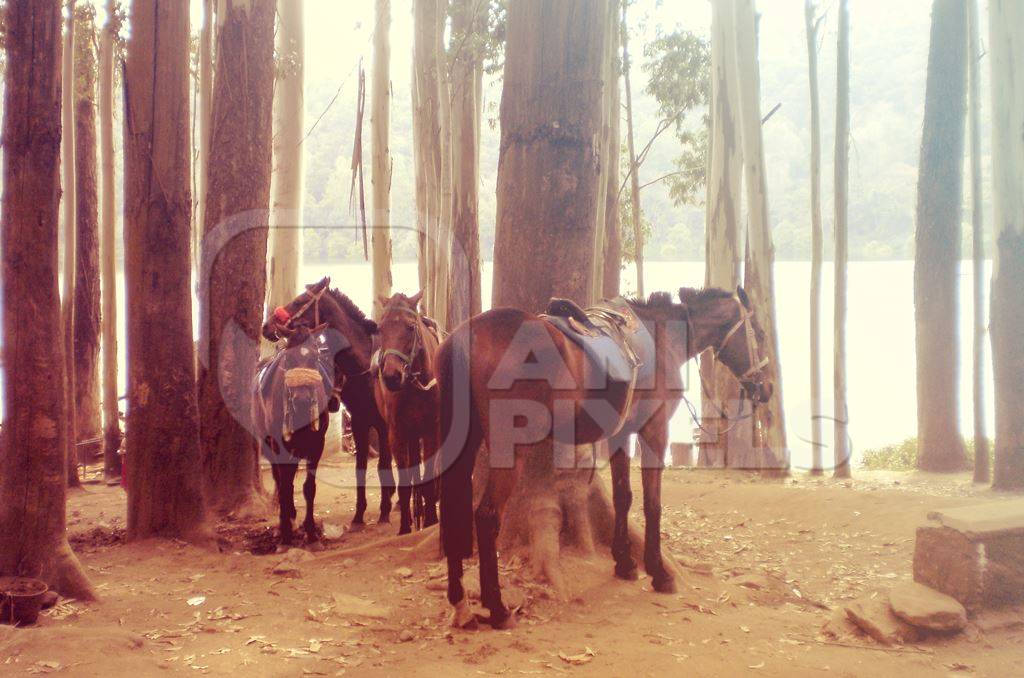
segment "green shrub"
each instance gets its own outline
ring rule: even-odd
[[[861,461],[861,467],[870,470],[909,471],[917,469],[918,447],[918,438],[909,438],[899,443],[866,450]],[[967,464],[963,470],[973,469],[975,454],[974,438],[965,440],[966,451],[968,460]],[[990,456],[994,447],[990,442]],[[990,458],[990,469],[992,463]]]

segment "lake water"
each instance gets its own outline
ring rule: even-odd
[[[848,351],[848,380],[849,428],[855,460],[867,449],[896,442],[916,435],[915,352],[912,260],[887,262],[851,262],[849,268]],[[809,262],[778,262],[775,271],[783,392],[789,442],[794,466],[802,469],[810,464],[809,351]],[[972,342],[971,262],[964,262],[961,270],[960,333],[962,338],[960,354],[961,378],[958,387],[961,405],[961,431],[972,432],[971,360]],[[371,282],[369,263],[353,264],[306,264],[301,272],[304,281],[313,282],[326,275],[361,307],[370,310]],[[704,265],[699,262],[647,262],[645,273],[646,290],[676,290],[681,286],[700,286],[704,279]],[[822,338],[824,415],[832,415],[832,263],[826,262],[823,285]],[[414,262],[402,262],[393,266],[394,290],[411,293],[417,290],[417,269]],[[672,441],[691,440],[693,425],[683,406],[672,422]],[[120,361],[124,366],[124,292],[122,279],[119,299]],[[482,266],[484,303],[491,299],[491,263]],[[631,267],[623,271],[623,292],[635,290],[635,272]],[[988,403],[992,403],[991,361],[986,377]],[[699,384],[691,384],[691,399],[699,401]],[[123,368],[118,376],[123,394],[125,376]],[[831,430],[826,426],[824,441],[831,441]],[[992,417],[989,413],[989,431],[993,430]]]

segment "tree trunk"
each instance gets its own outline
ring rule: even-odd
[[[962,185],[965,118],[967,8],[963,0],[935,0],[933,4],[931,34],[918,184],[915,244],[915,298],[919,469],[952,473],[967,468],[966,455],[959,426],[959,303],[958,288],[961,247]]]
[[[846,365],[847,264],[848,254],[848,183],[850,119],[849,76],[850,70],[849,47],[850,33],[848,0],[840,0],[838,20],[836,126],[834,160],[834,227],[835,231],[834,284],[834,476],[838,478],[850,478],[850,450],[848,432],[847,382]]]
[[[58,283],[58,203],[60,192],[58,173],[61,133],[61,8],[59,0],[8,3],[5,18],[5,90],[2,216],[0,220],[0,245],[3,251],[4,417],[0,457],[0,575],[38,577],[64,596],[91,600],[93,591],[65,536],[66,460],[68,426],[64,345],[60,340],[62,327]]]
[[[62,59],[62,139],[61,156],[62,178],[62,216],[64,240],[62,311],[65,369],[67,376],[67,415],[69,419],[68,432],[65,442],[67,447],[68,483],[74,487],[80,486],[78,471],[75,388],[74,338],[75,282],[76,246],[75,119],[74,22],[75,0],[68,0],[68,17],[65,21],[64,41]]]
[[[635,145],[631,83],[631,63],[629,55],[629,27],[627,19],[628,0],[622,0],[622,27],[621,31],[622,51],[622,63],[626,103],[627,139],[630,167],[631,213],[634,238],[634,254],[637,282],[637,296],[644,297],[643,246],[642,216],[640,204],[640,186],[638,173],[639,169]]]
[[[741,268],[744,255],[745,229],[740,218],[743,159],[741,146],[739,85],[737,81],[735,8],[732,0],[712,2],[711,71],[711,128],[706,206],[706,285],[731,290],[741,284]],[[726,466],[732,460],[750,459],[752,426],[741,423],[734,425],[728,418],[741,416],[740,386],[728,368],[716,362],[710,352],[701,361],[701,376],[709,386],[710,397],[703,396],[701,433],[697,463],[701,466]]]
[[[593,291],[589,259],[593,254],[598,210],[597,197],[606,181],[600,155],[601,131],[605,110],[606,46],[609,38],[608,5],[590,0],[546,0],[509,5],[505,71],[500,113],[501,145],[498,178],[493,307],[508,306],[531,311],[541,311],[552,296],[567,297],[585,305]],[[534,565],[552,577],[550,566],[561,542],[591,551],[596,540],[609,543],[610,507],[600,482],[589,484],[590,472],[571,470],[540,478],[529,470],[509,504],[501,538],[504,544],[528,542],[535,557]]]
[[[610,2],[609,53],[609,94],[607,98],[607,110],[608,138],[605,164],[607,168],[607,184],[605,189],[604,234],[603,263],[601,267],[603,279],[600,294],[596,295],[601,298],[610,299],[620,296],[622,260],[622,244],[619,215],[619,197],[621,153],[620,111],[621,99],[619,83],[622,71],[619,52],[620,36],[620,23],[617,2]]]
[[[371,78],[371,125],[372,147],[371,179],[372,195],[372,215],[371,232],[373,317],[379,319],[383,311],[382,300],[390,297],[392,289],[390,216],[390,193],[392,174],[392,163],[389,146],[391,85],[390,78],[390,42],[389,37],[391,22],[390,0],[375,0],[375,23],[373,37],[373,64]]]
[[[1021,343],[1024,330],[1024,225],[1024,139],[1020,132],[1024,127],[1024,74],[1019,66],[1024,60],[1024,45],[1021,41],[1024,28],[1024,5],[1014,0],[989,0],[989,48],[992,73],[992,147],[994,220],[997,236],[992,287],[991,332],[995,388],[996,441],[993,488],[1004,490],[1024,491],[1024,388],[1024,350]]]
[[[810,335],[811,463],[811,475],[823,474],[823,457],[824,445],[822,431],[822,419],[825,415],[822,408],[821,359],[821,299],[823,256],[823,234],[821,200],[821,134],[817,53],[819,19],[815,18],[816,8],[813,0],[805,0],[805,25],[807,44],[810,99],[810,116],[811,156],[810,161],[811,183],[811,230],[812,256],[810,290]]]
[[[126,444],[128,495],[128,537],[135,540],[153,536],[204,538],[199,448],[190,283],[190,162],[188,70],[189,17],[174,0],[134,0],[131,9],[131,37],[127,47],[124,163],[125,191],[125,261],[128,356],[128,411]]]
[[[103,30],[100,45],[99,95],[99,115],[102,220],[101,233],[102,355],[104,444],[104,473],[108,479],[121,477],[121,459],[120,455],[121,435],[118,384],[116,245],[116,220],[114,152],[113,79],[114,47],[119,25],[116,15],[116,0],[106,0],[107,20]]]
[[[280,74],[274,90],[274,170],[271,187],[273,213],[270,232],[269,307],[274,308],[290,301],[298,294],[301,251],[303,192],[304,70],[304,0],[278,0],[280,22],[277,35],[277,48]]]
[[[451,90],[447,54],[444,41],[446,9],[448,5],[447,0],[441,0],[439,22],[435,46],[438,67],[440,143],[440,172],[438,180],[439,199],[435,271],[435,319],[442,328],[453,329],[447,317],[452,278],[451,271],[453,184],[453,150]]]
[[[100,349],[100,296],[98,191],[96,141],[96,68],[94,10],[91,6],[83,6],[77,10],[75,38],[75,84],[76,132],[75,136],[76,188],[76,267],[74,325],[74,352],[76,416],[76,433],[80,440],[91,440],[100,437],[102,430],[99,369]]]
[[[448,307],[447,325],[453,327],[481,312],[481,295],[478,197],[479,161],[479,141],[477,125],[478,100],[481,94],[477,91],[477,67],[482,58],[481,38],[486,20],[486,4],[476,0],[456,0],[453,9],[452,27],[453,41],[452,90],[452,204],[451,285]]]
[[[971,175],[973,287],[973,362],[972,369],[974,442],[975,455],[974,468],[974,482],[987,483],[991,480],[989,443],[985,419],[985,349],[984,344],[986,335],[985,316],[985,282],[984,235],[981,153],[980,90],[980,67],[981,51],[978,0],[969,0],[969,39],[967,57],[969,77],[968,93],[970,129],[970,169]]]
[[[272,108],[274,77],[273,43],[275,0],[222,0],[217,11],[217,75],[214,88],[202,270],[200,281],[201,320],[199,390],[203,474],[208,505],[219,513],[245,511],[263,493],[257,444],[250,431],[250,389],[258,357],[266,289],[267,221],[269,213],[272,149]]]
[[[753,0],[736,0],[736,42],[744,173],[749,223],[744,277],[745,289],[764,334],[764,345],[760,346],[761,354],[770,360],[762,372],[774,388],[770,401],[753,411],[753,453],[748,460],[739,459],[733,454],[729,466],[789,471],[789,459],[784,416],[782,378],[775,306],[774,273],[774,250],[768,207],[760,102],[760,82],[755,11]]]
[[[438,269],[438,254],[440,239],[442,151],[441,98],[441,83],[444,76],[440,57],[443,51],[441,47],[444,16],[440,0],[418,0],[414,4],[414,57],[413,61],[414,117],[415,139],[417,159],[415,165],[417,188],[417,219],[421,242],[420,256],[427,313],[440,322],[446,309],[437,304],[439,280],[445,273]]]
[[[214,76],[214,67],[213,63],[216,13],[214,0],[203,0],[204,19],[199,38],[199,79],[196,105],[198,109],[197,122],[199,138],[199,146],[195,171],[197,177],[195,203],[197,213],[193,221],[193,236],[192,255],[197,267],[202,258],[202,240],[207,202],[208,183],[208,171],[210,155],[210,140],[211,136]]]

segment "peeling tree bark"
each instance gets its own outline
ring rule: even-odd
[[[985,284],[984,231],[981,156],[980,88],[980,61],[982,57],[979,24],[980,20],[977,0],[970,0],[968,19],[968,92],[972,222],[973,294],[973,357],[972,372],[974,441],[975,445],[974,482],[987,483],[991,480],[990,449],[985,419],[985,352],[984,345],[987,329],[985,325]]]
[[[1024,60],[1024,5],[1014,0],[989,0],[989,48],[992,77],[992,152],[994,209],[993,216],[997,235],[992,289],[991,331],[995,389],[996,436],[993,488],[1018,491],[1024,489],[1024,391],[1024,349],[1020,340],[1024,333],[1024,224],[1024,137],[1024,72],[1020,67]]]
[[[823,234],[821,204],[821,132],[817,56],[818,32],[820,20],[815,17],[816,9],[813,0],[805,0],[805,28],[807,41],[811,124],[810,130],[811,144],[810,170],[811,174],[811,230],[812,256],[810,292],[810,379],[811,417],[811,475],[823,474],[823,453],[822,420],[823,416],[821,390],[821,299],[823,256]]]
[[[277,35],[277,50],[281,74],[274,89],[274,126],[273,175],[271,183],[272,218],[270,236],[269,307],[274,308],[290,301],[298,294],[302,243],[303,174],[304,92],[304,0],[278,0],[278,13],[280,20]]]
[[[221,513],[244,511],[263,494],[257,447],[250,422],[250,389],[258,357],[266,294],[267,221],[269,215],[272,133],[274,0],[221,0],[217,12],[217,75],[214,87],[201,285],[199,400],[203,471],[208,506]]]
[[[131,38],[128,43],[125,73],[126,99],[124,153],[125,201],[125,266],[128,356],[128,410],[126,442],[129,539],[157,536],[205,539],[198,436],[190,274],[190,159],[188,73],[189,18],[176,0],[134,0],[131,9]]]
[[[482,59],[480,43],[487,5],[479,0],[455,0],[452,23],[453,40],[458,42],[453,46],[452,81],[452,202],[451,285],[448,303],[447,326],[454,327],[482,311],[481,297],[478,193],[479,167],[479,139],[477,121],[479,93],[477,87],[477,69]]]
[[[849,43],[850,37],[848,0],[840,0],[837,51],[837,75],[836,126],[834,160],[834,227],[835,231],[834,284],[834,475],[838,478],[850,478],[850,450],[848,434],[847,381],[846,366],[846,339],[848,228],[848,180],[850,119],[849,76],[850,72]]]
[[[75,387],[74,338],[76,239],[75,127],[74,64],[74,28],[75,0],[69,0],[67,7],[68,16],[65,20],[64,41],[62,57],[62,132],[61,162],[62,172],[61,199],[64,245],[62,309],[65,367],[67,375],[67,415],[69,419],[68,435],[65,441],[67,446],[68,480],[69,486],[79,487],[77,448]]]
[[[96,143],[96,74],[95,31],[91,7],[82,7],[77,12],[75,38],[75,88],[76,236],[76,267],[74,325],[74,351],[76,418],[76,434],[81,441],[100,438],[102,429],[99,370],[100,348],[100,297],[98,189]]]
[[[102,308],[101,319],[102,333],[103,389],[102,393],[104,434],[104,473],[107,478],[118,478],[121,473],[121,458],[119,453],[121,442],[118,389],[116,245],[116,221],[113,119],[113,54],[117,28],[115,0],[106,0],[107,21],[102,32],[100,52],[99,88],[101,192],[101,280]]]
[[[933,9],[918,183],[915,243],[915,309],[917,385],[918,467],[923,470],[942,472],[961,471],[968,465],[959,425],[959,270],[961,253],[962,182],[966,88],[967,7],[963,0],[934,0]]]
[[[608,72],[609,94],[607,98],[607,110],[608,138],[605,161],[607,180],[605,194],[603,263],[601,267],[603,282],[598,298],[612,299],[620,295],[622,261],[621,226],[619,216],[619,196],[621,153],[621,99],[620,80],[622,72],[619,50],[621,30],[617,2],[609,2],[610,14]]]
[[[390,216],[390,193],[392,173],[392,163],[389,145],[391,85],[390,78],[390,42],[389,37],[391,22],[390,0],[375,0],[375,21],[373,37],[373,63],[371,77],[371,127],[372,145],[371,182],[372,190],[371,215],[371,255],[373,282],[373,317],[379,319],[383,311],[382,302],[390,297],[392,288]]]
[[[93,599],[92,587],[66,539],[65,512],[68,423],[64,345],[60,340],[62,324],[58,286],[58,216],[61,127],[61,13],[59,0],[8,3],[5,18],[6,77],[3,128],[3,191],[0,243],[3,251],[4,417],[0,455],[0,575],[37,577],[64,596]]]
[[[706,285],[732,290],[740,285],[746,231],[740,217],[743,158],[741,147],[739,85],[737,81],[735,12],[733,0],[717,0],[712,3],[711,128],[706,206]],[[729,369],[715,361],[710,353],[701,359],[701,373],[713,397],[703,396],[702,413],[702,432],[697,463],[701,466],[726,466],[732,459],[749,460],[751,447],[751,425],[732,425],[728,418],[740,415],[740,386]]]
[[[736,29],[737,61],[743,153],[743,162],[749,224],[744,279],[745,289],[765,336],[761,352],[770,361],[762,372],[774,388],[771,400],[753,411],[753,453],[748,461],[733,455],[729,462],[734,467],[789,471],[789,457],[784,416],[782,379],[775,308],[774,271],[774,248],[769,217],[760,103],[760,84],[755,13],[753,0],[736,0]]]

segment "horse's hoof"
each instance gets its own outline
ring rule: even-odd
[[[622,565],[616,564],[615,569],[615,576],[620,579],[627,581],[635,581],[639,579],[639,574],[637,565],[634,563],[627,565]]]
[[[477,617],[472,612],[465,598],[454,606],[452,625],[455,628],[465,630],[476,630],[478,627]]]
[[[407,526],[401,526],[398,532],[398,536],[402,536],[408,534],[410,534],[412,531],[411,527]]]
[[[325,550],[325,546],[323,544],[319,539],[315,541],[307,542],[306,546],[306,550],[313,552],[321,552]]]
[[[667,577],[656,577],[652,578],[652,586],[655,592],[666,594],[673,594],[677,592],[677,586],[674,578],[665,576]]]
[[[366,527],[365,523],[361,520],[357,521],[352,521],[349,528],[348,532],[359,532],[364,531]]]
[[[476,617],[479,623],[485,624],[489,626],[494,630],[509,630],[514,629],[517,625],[515,615],[507,611],[501,613],[491,612],[490,616],[477,615]]]
[[[283,554],[287,553],[291,549],[290,545],[284,543],[280,543],[275,549],[275,553],[279,554]]]
[[[428,528],[438,523],[438,518],[436,515],[430,516],[429,514],[423,522],[422,529]]]
[[[382,514],[378,519],[378,524],[390,524],[390,518],[388,515],[384,515]]]

